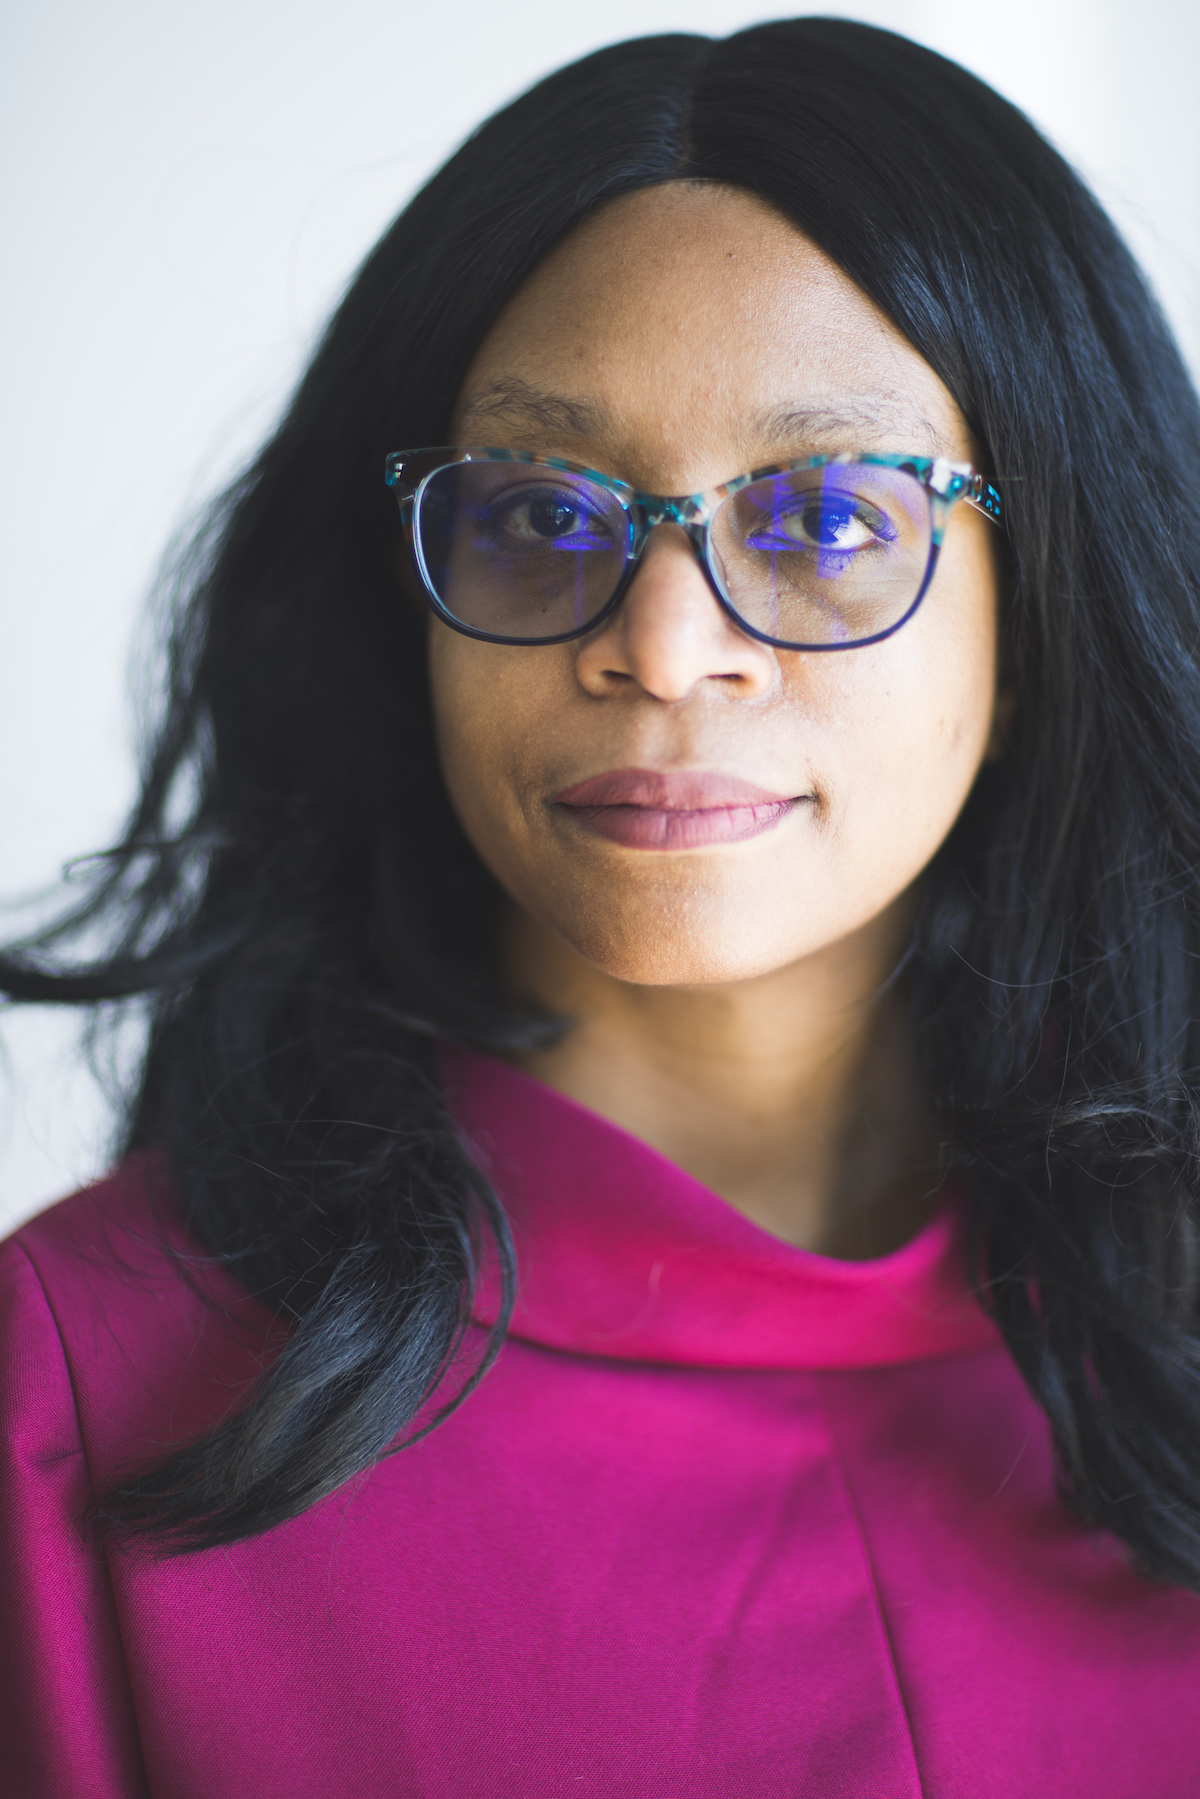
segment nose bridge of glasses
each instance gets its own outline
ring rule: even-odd
[[[721,595],[709,564],[708,537],[713,510],[704,495],[666,496],[637,493],[630,502],[634,528],[622,589],[634,578],[652,533],[659,526],[676,526],[683,532],[706,584],[722,604]]]
[[[668,496],[639,493],[634,496],[634,505],[639,521],[646,531],[658,525],[671,523],[687,527],[703,523],[707,519],[708,509],[702,495]]]
[[[676,525],[685,532],[700,560],[704,561],[704,544],[711,511],[702,495],[668,496],[638,493],[632,503],[635,522],[635,553],[643,549],[652,530],[663,525]]]

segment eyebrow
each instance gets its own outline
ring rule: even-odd
[[[517,421],[554,432],[565,432],[578,437],[596,436],[611,428],[613,421],[608,409],[590,400],[547,392],[516,376],[497,378],[471,397],[461,417],[462,426],[501,416],[507,421]]]
[[[935,452],[944,451],[943,438],[931,421],[916,406],[895,395],[878,390],[835,403],[784,404],[754,415],[746,423],[767,442],[788,442],[826,438],[858,431],[872,437],[919,434],[924,442],[905,441],[904,450],[927,448]]]
[[[772,445],[812,444],[858,432],[867,440],[847,447],[869,448],[872,438],[918,434],[923,442],[905,441],[903,449],[944,451],[941,435],[924,414],[899,396],[879,390],[832,402],[821,400],[788,402],[748,415],[744,422],[747,435]],[[470,397],[459,422],[463,432],[493,418],[522,424],[556,435],[564,434],[576,438],[594,438],[614,433],[615,421],[610,409],[582,396],[568,396],[541,389],[516,375],[500,377]]]

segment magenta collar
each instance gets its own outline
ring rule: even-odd
[[[826,1370],[881,1366],[994,1346],[999,1335],[970,1292],[964,1271],[961,1208],[951,1199],[913,1240],[892,1254],[867,1262],[842,1261],[793,1247],[761,1229],[664,1156],[610,1122],[519,1071],[473,1051],[454,1049],[444,1055],[443,1076],[451,1109],[506,1205],[517,1246],[520,1286],[511,1334],[553,1349],[588,1355],[716,1368]],[[497,1285],[493,1270],[486,1275],[473,1314],[489,1326],[497,1317]]]

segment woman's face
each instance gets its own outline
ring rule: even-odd
[[[965,504],[954,507],[934,582],[914,617],[883,643],[831,654],[779,650],[744,635],[718,605],[679,526],[656,528],[619,610],[583,640],[541,648],[476,642],[433,620],[429,660],[440,752],[451,799],[475,848],[519,907],[611,977],[643,985],[728,983],[770,973],[830,947],[866,926],[907,918],[911,886],[952,827],[993,737],[997,674],[996,530]],[[972,458],[978,454],[950,392],[883,314],[820,250],[765,204],[735,189],[675,183],[615,201],[568,237],[518,292],[480,347],[461,389],[453,437],[571,458],[656,494],[698,493],[754,467],[845,449]],[[770,796],[740,817],[750,833],[691,843],[662,807],[722,797],[713,783],[655,783],[657,775],[719,777]],[[570,803],[573,789],[602,775],[630,772],[635,810]]]

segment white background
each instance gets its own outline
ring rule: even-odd
[[[731,0],[611,0],[591,8],[559,0],[203,0],[8,0],[0,22],[0,335],[3,393],[0,447],[0,895],[17,898],[49,885],[66,859],[111,842],[133,796],[130,654],[145,588],[164,539],[269,426],[325,315],[359,260],[408,195],[479,119],[545,72],[605,42],[657,30],[723,33],[771,14]],[[1094,186],[1143,261],[1195,368],[1200,367],[1200,4],[1195,0],[862,1],[814,8],[896,28],[963,62],[1024,108]],[[0,1232],[103,1167],[111,1121],[103,1096],[77,1055],[75,1015],[25,1010],[0,1019]]]

